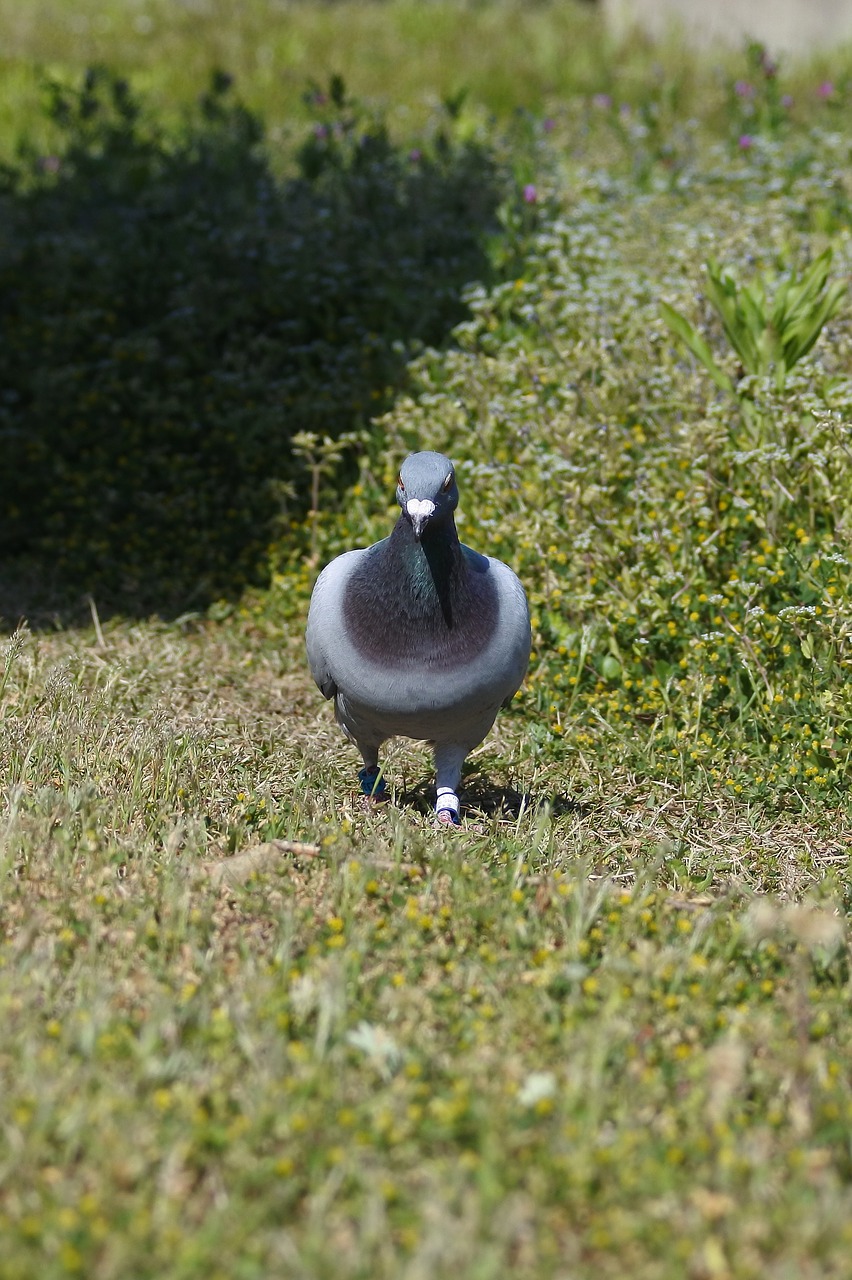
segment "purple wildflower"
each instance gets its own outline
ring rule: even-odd
[[[612,99],[610,95],[606,93],[596,93],[592,98],[592,103],[594,107],[601,109],[609,109],[612,105]]]
[[[328,129],[326,125],[319,123],[315,124],[313,129],[314,135],[317,139],[322,140],[328,137]]]
[[[754,140],[752,136],[748,134],[742,134],[738,140],[738,145],[741,150],[748,150],[753,146]]]
[[[414,148],[410,150],[408,158],[411,163],[418,163],[422,157],[422,151],[418,148]]]
[[[542,126],[545,133],[551,133],[555,126],[555,120],[549,117],[544,119]]]
[[[526,204],[536,204],[538,197],[537,189],[535,185],[530,183],[525,185],[523,191],[523,199]]]
[[[829,81],[824,81],[817,87],[817,96],[823,99],[828,99],[834,95],[835,89],[833,82]]]
[[[790,109],[793,105],[793,99],[792,94],[786,93],[781,96],[780,103],[786,109]]]
[[[735,82],[734,89],[737,96],[743,98],[753,98],[755,91],[750,82],[740,79]]]

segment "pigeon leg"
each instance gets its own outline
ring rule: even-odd
[[[358,777],[361,790],[364,795],[374,799],[383,798],[387,787],[378,762],[378,746],[367,746],[358,744],[364,763],[364,768],[359,771]]]
[[[439,821],[448,825],[460,826],[459,809],[459,801],[457,790],[461,775],[462,766],[467,754],[467,749],[456,745],[436,745],[434,753],[436,773],[437,793],[435,811]]]

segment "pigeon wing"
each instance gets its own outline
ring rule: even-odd
[[[305,637],[307,656],[312,677],[326,699],[334,697],[338,691],[332,655],[339,651],[342,623],[342,599],[347,580],[364,551],[354,550],[337,557],[321,572],[312,592]]]
[[[337,685],[331,672],[326,642],[330,619],[332,602],[329,591],[329,580],[334,577],[328,571],[333,568],[333,563],[324,569],[317,580],[312,593],[305,638],[308,661],[312,677],[325,698],[330,699],[337,693]]]

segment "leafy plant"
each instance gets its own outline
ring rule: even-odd
[[[5,222],[0,248],[0,556],[32,564],[32,579],[58,578],[67,597],[92,592],[102,607],[167,612],[205,605],[260,580],[282,489],[300,475],[290,442],[300,431],[334,439],[387,405],[413,347],[441,343],[465,310],[459,294],[468,280],[489,275],[485,241],[495,228],[502,179],[489,150],[476,142],[458,141],[444,112],[417,151],[390,136],[379,113],[365,110],[333,76],[327,94],[315,90],[316,121],[299,135],[285,180],[277,179],[261,120],[237,100],[229,77],[220,72],[181,124],[168,124],[118,76],[93,68],[78,88],[50,85],[47,112],[60,141],[48,165],[32,152],[2,179]],[[310,497],[302,492],[291,505],[300,516]]]
[[[732,139],[739,149],[748,149],[756,133],[768,138],[778,138],[789,123],[790,96],[782,92],[778,64],[761,42],[751,40],[745,48],[746,74],[731,77],[728,84],[728,110]]]
[[[825,325],[839,310],[847,289],[845,280],[828,284],[833,251],[829,248],[817,257],[807,270],[798,277],[792,272],[776,280],[762,279],[740,286],[730,271],[711,258],[705,266],[707,276],[706,295],[720,317],[726,335],[746,373],[756,376],[774,375],[776,391],[783,391],[789,370],[812,349]],[[692,351],[722,390],[736,395],[736,383],[718,365],[707,342],[694,326],[668,303],[661,301],[660,310],[668,326]]]

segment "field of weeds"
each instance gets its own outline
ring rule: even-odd
[[[310,5],[72,5],[56,0],[25,22],[22,7],[0,3],[10,93],[0,120],[0,439],[0,616],[0,864],[0,1233],[3,1279],[485,1280],[847,1277],[852,1246],[852,1026],[849,1011],[852,504],[851,59],[839,51],[810,66],[777,66],[762,48],[700,59],[634,42],[612,49],[587,6],[435,3],[428,33],[411,3]],[[356,760],[307,674],[302,638],[311,584],[328,558],[389,531],[398,462],[415,447],[444,450],[457,462],[462,539],[511,563],[530,594],[535,645],[527,684],[467,766],[461,830],[434,827],[426,747],[398,742],[387,755],[392,802],[371,809],[356,796]],[[469,53],[474,36],[503,67],[497,81]]]

